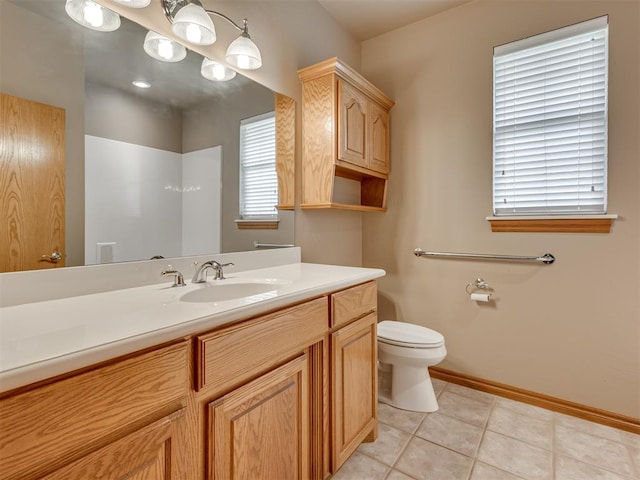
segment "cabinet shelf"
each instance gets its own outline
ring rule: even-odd
[[[302,151],[302,208],[331,208],[372,212],[386,212],[386,195],[389,167],[389,112],[394,104],[385,94],[350,67],[335,58],[317,64],[298,71],[303,86],[302,125],[303,146]],[[335,178],[342,178],[358,182],[360,191],[359,199],[346,202],[341,199],[340,185]]]

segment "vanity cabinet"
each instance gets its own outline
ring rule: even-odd
[[[0,480],[27,480],[36,478],[76,480],[91,478],[124,478],[175,479],[188,478],[190,469],[184,433],[185,399],[188,393],[188,344],[183,342],[125,359],[0,399]]]
[[[365,211],[386,211],[386,191],[389,168],[389,112],[394,104],[386,95],[354,70],[336,58],[323,62],[298,71],[303,87],[302,124],[303,147],[302,151],[303,193],[302,208],[336,208]],[[344,195],[339,191],[341,186],[351,189],[347,182],[355,182],[359,189],[359,199],[340,200]]]
[[[225,480],[240,479],[270,479],[289,480],[310,478],[309,393],[307,355],[303,355],[208,404],[210,472],[209,478]]]
[[[0,480],[119,478],[140,480],[199,479],[208,480],[307,479],[322,480],[335,473],[363,440],[375,441],[377,430],[376,282],[372,281],[186,337],[163,345],[0,395]]]
[[[326,384],[322,373],[327,334],[328,300],[326,296],[201,335],[196,338],[196,356],[197,400],[206,417],[203,422],[206,478],[210,480],[267,479],[295,479],[324,478],[326,474],[324,431],[328,416],[325,400]]]
[[[334,472],[342,465],[363,441],[375,441],[377,434],[377,344],[376,283],[370,282],[332,295],[331,299],[332,309],[331,322],[334,328],[331,334],[331,366],[332,408],[331,413],[332,435],[332,463]]]
[[[184,415],[184,408],[109,444],[104,447],[81,458],[43,477],[42,480],[84,480],[97,478],[143,480],[165,480],[181,478],[171,465],[177,461],[175,452],[172,458],[172,450],[178,443],[176,432],[180,427],[181,420]]]

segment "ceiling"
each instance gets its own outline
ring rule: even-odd
[[[364,41],[379,35],[469,2],[470,0],[317,0],[330,13],[333,18],[359,40]]]

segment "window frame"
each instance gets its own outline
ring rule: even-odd
[[[236,224],[239,229],[278,229],[279,216],[277,207],[279,194],[278,187],[276,164],[275,117],[275,111],[270,111],[265,113],[246,118],[240,121],[239,132],[239,146],[238,169],[239,193],[238,198],[239,218],[235,220]],[[244,157],[244,135],[243,130],[248,125],[264,121],[270,119],[273,125],[273,170],[275,178],[275,196],[274,213],[270,214],[247,214],[245,208],[246,203],[245,198],[245,176],[248,168],[243,165]]]
[[[506,44],[494,48],[493,63],[493,85],[492,100],[493,104],[492,173],[492,205],[493,215],[486,218],[491,224],[493,231],[560,232],[594,232],[601,233],[609,231],[613,220],[618,217],[607,213],[607,177],[608,153],[607,149],[608,133],[608,63],[609,59],[608,38],[608,30],[609,26],[608,15],[597,18],[544,33]],[[605,92],[603,120],[604,124],[604,193],[603,212],[584,212],[574,211],[558,212],[542,211],[498,212],[496,204],[496,58],[522,51],[535,47],[567,39],[592,32],[599,31],[605,28],[604,39],[605,52],[604,56]],[[576,210],[580,208],[577,204]]]

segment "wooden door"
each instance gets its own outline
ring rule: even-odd
[[[344,161],[352,163],[363,167],[367,167],[366,122],[367,124],[367,98],[355,88],[342,80],[338,80],[338,95],[339,99],[338,118],[338,159]]]
[[[310,477],[309,452],[309,396],[307,356],[303,355],[237,389],[208,405],[209,430],[208,435],[208,478],[219,480],[273,480],[306,479]]]
[[[64,266],[65,238],[65,109],[6,95],[0,93],[0,272],[30,270]],[[56,251],[63,255],[57,263],[43,259],[42,255],[50,255]]]
[[[109,444],[98,450],[42,478],[42,480],[81,480],[102,478],[117,480],[169,480],[178,478],[176,472],[183,470],[177,467],[176,463],[181,461],[178,445],[175,444],[176,433],[180,420],[185,415],[183,409]]]
[[[377,436],[377,354],[376,315],[375,312],[333,333],[331,338],[332,410],[332,469],[334,473],[355,450],[368,435]]]
[[[386,174],[389,170],[389,112],[375,103],[371,102],[368,107],[368,122],[367,129],[368,139],[369,169]]]

